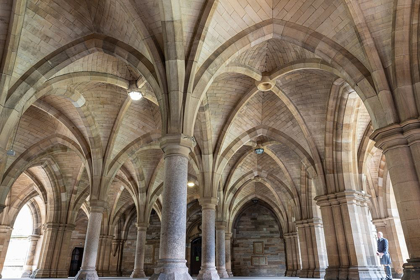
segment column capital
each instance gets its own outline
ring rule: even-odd
[[[226,232],[225,235],[225,240],[230,240],[231,239],[233,234],[230,232]]]
[[[90,200],[89,205],[90,203],[90,212],[104,213],[102,212],[107,208],[108,204],[106,201],[99,200],[95,199],[96,200]]]
[[[160,146],[164,153],[164,157],[172,156],[177,155],[183,156],[189,159],[189,154],[194,147],[196,143],[194,137],[189,136],[182,134],[167,134],[161,138],[160,142]]]
[[[225,230],[226,228],[226,222],[222,221],[216,221],[216,230]]]
[[[215,209],[218,203],[218,199],[213,197],[204,197],[206,198],[201,198],[199,199],[199,203],[202,207],[202,209]]]
[[[388,217],[384,218],[372,219],[372,224],[373,222],[374,226],[378,227],[379,226],[385,226],[390,222],[387,222],[393,219],[393,217]]]
[[[150,224],[146,223],[140,222],[142,223],[136,223],[137,231],[147,231],[147,229],[149,225]]]
[[[420,119],[410,119],[398,124],[392,124],[375,130],[370,137],[374,141],[376,142],[375,146],[380,149],[382,149],[385,154],[388,150],[404,146],[408,146],[412,144],[420,142]]]
[[[3,232],[11,230],[13,230],[13,228],[9,225],[0,225],[0,233]]]
[[[40,235],[36,234],[33,234],[28,236],[28,241],[38,241],[40,239]]]
[[[340,205],[344,203],[356,203],[362,206],[367,206],[367,202],[370,196],[363,191],[349,190],[345,190],[335,193],[322,195],[315,197],[316,202],[317,200],[317,205],[321,207],[336,206]]]
[[[75,229],[75,225],[73,224],[68,224],[58,223],[48,222],[42,225],[43,230],[50,230],[57,229],[72,231]]]
[[[295,230],[295,232],[284,233],[283,236],[286,238],[293,238],[298,236],[298,234]]]
[[[311,218],[303,220],[299,220],[294,223],[296,223],[296,227],[313,226],[322,225],[322,220],[320,218],[316,217],[312,218]]]

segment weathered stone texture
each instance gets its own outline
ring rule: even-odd
[[[259,205],[255,205],[250,207],[243,212],[234,229],[233,240],[232,271],[234,276],[281,276],[285,274],[286,268],[286,262],[284,240],[281,235],[278,225],[274,216],[267,208]],[[263,242],[263,252],[255,251],[257,245],[253,245],[259,242]],[[265,265],[258,265],[255,260],[251,260],[258,258],[265,258]]]

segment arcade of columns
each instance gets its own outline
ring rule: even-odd
[[[83,260],[76,279],[96,279],[100,276],[120,276],[127,260],[123,255],[131,227],[136,236],[131,278],[146,277],[146,243],[151,242],[151,213],[159,217],[160,227],[153,237],[158,249],[151,279],[190,279],[192,239],[200,235],[202,239],[202,256],[198,279],[228,278],[237,272],[244,273],[238,255],[246,239],[252,209],[259,209],[272,225],[268,230],[275,238],[264,239],[262,253],[278,246],[285,256],[284,271],[285,276],[332,279],[381,279],[385,275],[376,255],[375,228],[389,239],[394,275],[406,280],[420,279],[420,114],[420,2],[415,0],[308,0],[304,1],[286,0],[5,0],[0,2],[0,271],[3,267],[15,219],[22,206],[28,205],[33,215],[34,229],[23,276],[42,278],[67,277],[73,248],[84,247]],[[270,266],[274,259],[258,257],[249,266]],[[134,102],[127,93],[139,90],[144,98]],[[250,236],[251,241],[262,236]]]

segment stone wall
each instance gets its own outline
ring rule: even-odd
[[[247,208],[240,214],[239,218],[236,222],[233,231],[233,244],[232,265],[233,275],[238,276],[284,276],[286,269],[286,264],[284,239],[280,239],[280,230],[274,215],[266,207],[256,204]]]

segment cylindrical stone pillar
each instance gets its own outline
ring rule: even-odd
[[[199,200],[202,207],[202,252],[201,269],[197,278],[199,280],[207,280],[220,279],[215,266],[215,208],[217,203],[217,199],[213,198],[205,198]]]
[[[145,278],[146,276],[144,271],[144,267],[145,247],[146,239],[147,225],[145,224],[138,224],[137,229],[137,234],[136,249],[135,260],[134,269],[130,277],[133,278]]]
[[[29,246],[28,252],[25,265],[24,267],[24,271],[21,277],[22,278],[29,278],[32,273],[33,263],[34,265],[34,260],[38,243],[39,239],[40,239],[40,235],[36,234],[33,234],[28,237],[30,245]]]
[[[91,280],[98,279],[96,268],[95,269],[98,250],[100,233],[104,207],[104,202],[96,201],[95,202],[91,201],[91,211],[89,217],[83,256],[82,265],[80,270],[74,279],[77,280]]]
[[[226,269],[226,257],[225,248],[226,244],[225,239],[225,227],[224,223],[218,223],[216,226],[216,238],[217,256],[216,254],[217,260],[217,271],[219,275],[220,278],[229,278],[229,276]]]
[[[162,211],[161,236],[160,241],[160,258],[155,273],[150,279],[155,280],[160,280],[169,279],[173,280],[184,279],[192,279],[188,272],[186,265],[185,254],[186,226],[187,192],[187,183],[189,154],[193,145],[192,139],[182,135],[166,135],[161,141],[161,146],[164,152],[164,179]]]
[[[225,235],[225,262],[226,270],[228,274],[229,277],[233,277],[232,269],[231,264],[231,243],[232,233],[228,232]]]

